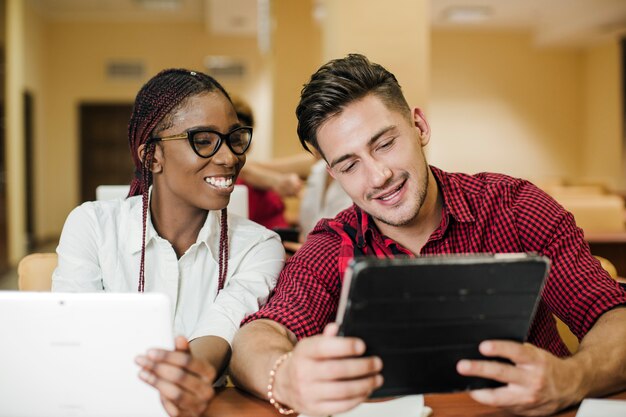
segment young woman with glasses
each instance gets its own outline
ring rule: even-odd
[[[138,93],[129,125],[129,143],[136,171],[127,199],[84,203],[72,211],[65,224],[58,247],[59,263],[53,275],[53,291],[163,292],[171,299],[175,331],[182,336],[176,339],[174,351],[157,350],[138,357],[141,378],[158,389],[165,408],[170,415],[199,415],[204,411],[213,394],[212,384],[225,368],[230,357],[230,344],[241,320],[265,302],[283,265],[284,251],[277,235],[249,220],[236,216],[227,216],[226,207],[252,138],[252,128],[240,124],[228,94],[217,81],[205,74],[181,69],[164,70],[147,82]]]

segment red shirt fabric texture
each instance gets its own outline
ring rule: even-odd
[[[591,254],[581,229],[576,226],[573,216],[549,196],[528,181],[492,173],[466,174],[445,172],[430,166],[443,198],[441,223],[421,250],[420,255],[449,254],[533,252],[546,256],[551,260],[551,267],[527,341],[562,358],[570,353],[558,335],[553,314],[563,320],[577,337],[582,338],[604,312],[626,303],[626,291],[601,268],[600,264]],[[390,257],[398,255],[415,256],[390,238],[381,234],[370,216],[354,205],[331,219],[323,219],[316,226],[301,249],[287,261],[268,303],[257,312],[245,319],[243,324],[261,318],[271,319],[284,325],[300,339],[320,333],[326,324],[335,319],[343,277],[348,263],[355,255]]]
[[[240,178],[236,180],[236,184],[245,185],[248,189],[248,207],[249,219],[270,229],[277,228],[285,228],[290,226],[286,220],[284,214],[285,210],[285,206],[279,194],[272,190],[263,190],[252,186]]]

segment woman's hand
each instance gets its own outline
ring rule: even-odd
[[[134,360],[142,368],[139,374],[140,379],[156,388],[159,392],[164,407],[169,415],[179,417],[186,416],[193,417],[200,416],[206,409],[209,402],[214,396],[213,384],[216,374],[214,367],[205,361],[193,357],[189,349],[189,343],[183,336],[178,336],[175,341],[175,350],[171,351],[160,349],[151,349],[144,355],[139,356]]]

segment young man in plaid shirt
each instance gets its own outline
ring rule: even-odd
[[[470,392],[474,400],[525,415],[545,415],[581,401],[584,397],[600,395],[626,388],[626,294],[592,256],[571,214],[535,186],[522,180],[491,173],[472,175],[446,173],[427,164],[422,149],[430,140],[430,129],[421,111],[408,105],[393,74],[361,55],[350,55],[321,66],[302,91],[298,109],[298,135],[304,147],[314,146],[326,160],[330,172],[356,204],[330,220],[321,220],[296,255],[289,260],[268,303],[259,312],[247,318],[234,341],[231,371],[237,383],[259,396],[268,398],[281,413],[332,414],[350,409],[365,400],[382,382],[380,357],[361,357],[366,347],[361,339],[336,337],[335,318],[343,275],[348,261],[356,255],[383,256],[464,253],[535,252],[549,257],[553,264],[528,336],[529,345],[506,341],[484,341],[479,348],[484,356],[507,358],[511,363],[461,360],[457,366],[458,373],[494,379],[507,384],[501,387]],[[564,321],[582,341],[578,352],[571,356],[557,334],[553,313]]]

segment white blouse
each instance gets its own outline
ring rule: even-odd
[[[146,228],[145,273],[145,291],[164,293],[170,298],[174,332],[192,340],[198,337],[210,335],[218,336],[231,343],[242,319],[257,310],[266,302],[270,292],[274,287],[284,262],[284,249],[277,234],[251,221],[233,214],[228,215],[228,236],[229,240],[228,273],[223,289],[217,294],[220,227],[220,211],[210,211],[196,241],[178,260],[172,245],[158,235],[148,216]],[[66,292],[137,292],[142,241],[142,204],[141,195],[130,198],[106,201],[86,202],[72,211],[66,220],[57,250],[59,263],[53,274],[52,290]]]

